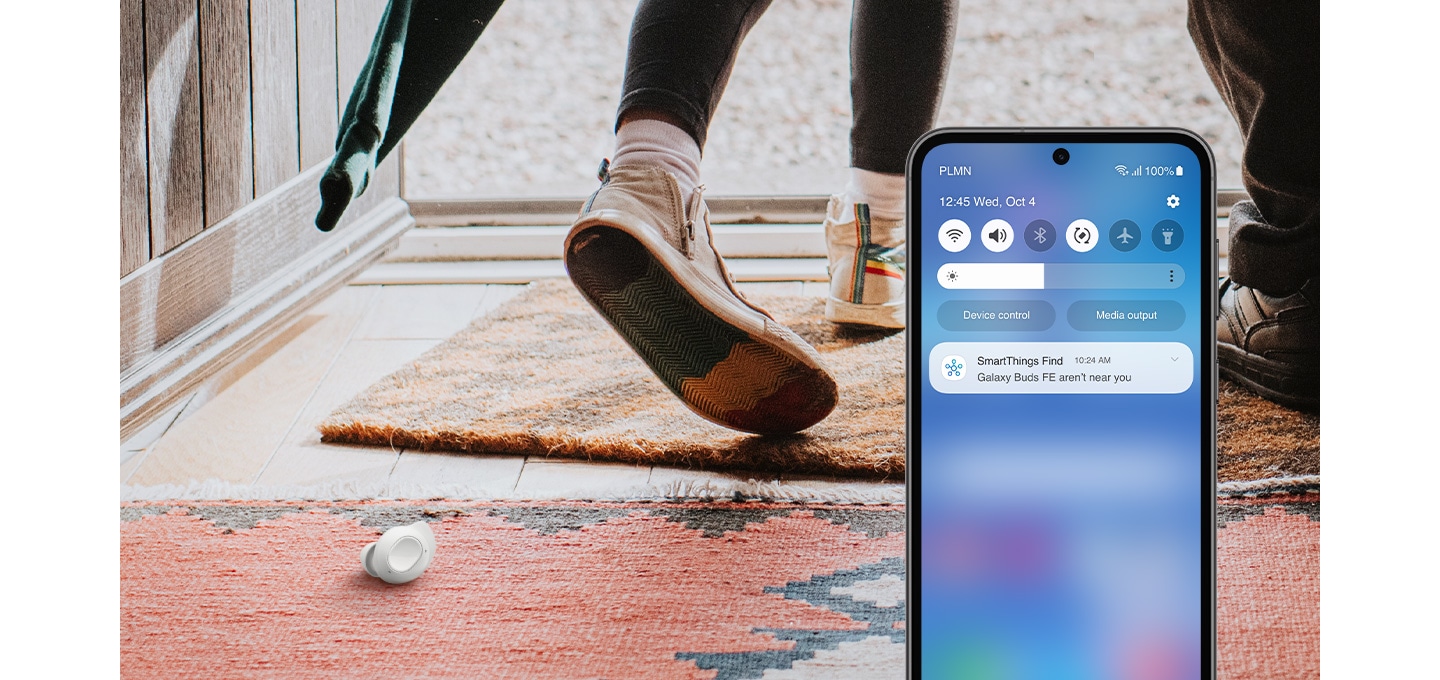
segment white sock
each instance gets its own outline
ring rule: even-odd
[[[905,178],[903,174],[892,174],[875,172],[851,167],[850,180],[845,191],[845,206],[841,218],[841,222],[853,219],[853,204],[863,203],[868,204],[872,218],[892,220],[902,220],[905,216]]]
[[[687,200],[699,182],[701,151],[697,143],[685,130],[665,122],[644,118],[627,121],[617,132],[615,152],[611,162],[613,166],[630,165],[642,165],[662,168],[675,176],[680,188],[682,200]]]

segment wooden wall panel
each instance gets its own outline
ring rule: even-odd
[[[336,31],[336,0],[296,0],[299,102],[300,167],[305,170],[318,163],[327,161],[334,151],[340,103],[337,72]]]
[[[339,111],[343,112],[359,73],[363,67],[386,6],[385,0],[337,0],[337,41],[339,89],[338,94]]]
[[[399,153],[377,169],[365,194],[353,202],[334,233],[319,232],[312,223],[319,204],[318,180],[332,151],[339,109],[365,59],[386,2],[382,0],[122,0],[122,250],[120,362],[122,434],[132,432],[199,387],[201,381],[379,258],[412,223],[400,194]]]
[[[254,194],[262,196],[299,174],[299,114],[295,0],[251,0],[250,6],[254,152]]]
[[[169,256],[153,261],[121,282],[121,376],[220,312],[244,299],[276,273],[305,258],[307,254],[347,238],[353,227],[395,198],[398,180],[397,163],[393,158],[382,165],[376,176],[377,185],[354,202],[334,232],[319,232],[312,223],[319,206],[318,181],[325,167],[317,165],[298,175],[265,200],[257,200]]]
[[[147,85],[146,96],[149,162],[149,195],[151,256],[155,257],[176,247],[203,229],[203,185],[198,34],[198,6],[196,0],[148,0],[144,5]]]
[[[205,201],[205,221],[207,227],[214,225],[248,203],[254,196],[254,181],[251,127],[249,14],[247,0],[201,0],[200,20]]]
[[[121,248],[120,277],[124,276],[150,260],[150,248],[147,167],[148,158],[145,102],[146,70],[145,66],[143,0],[120,0],[120,228]]]

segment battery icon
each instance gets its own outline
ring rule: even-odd
[[[1175,169],[1175,176],[1183,176],[1184,173],[1183,166],[1176,165],[1178,166]]]

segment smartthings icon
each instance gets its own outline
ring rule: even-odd
[[[953,381],[958,381],[963,379],[966,374],[966,363],[963,357],[956,355],[946,355],[942,361],[941,368],[946,379]]]

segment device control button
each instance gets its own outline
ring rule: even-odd
[[[1041,300],[950,300],[941,304],[937,312],[937,319],[941,327],[947,330],[959,332],[1035,332],[1047,330],[1053,326],[1056,314],[1054,308],[1049,302]]]

